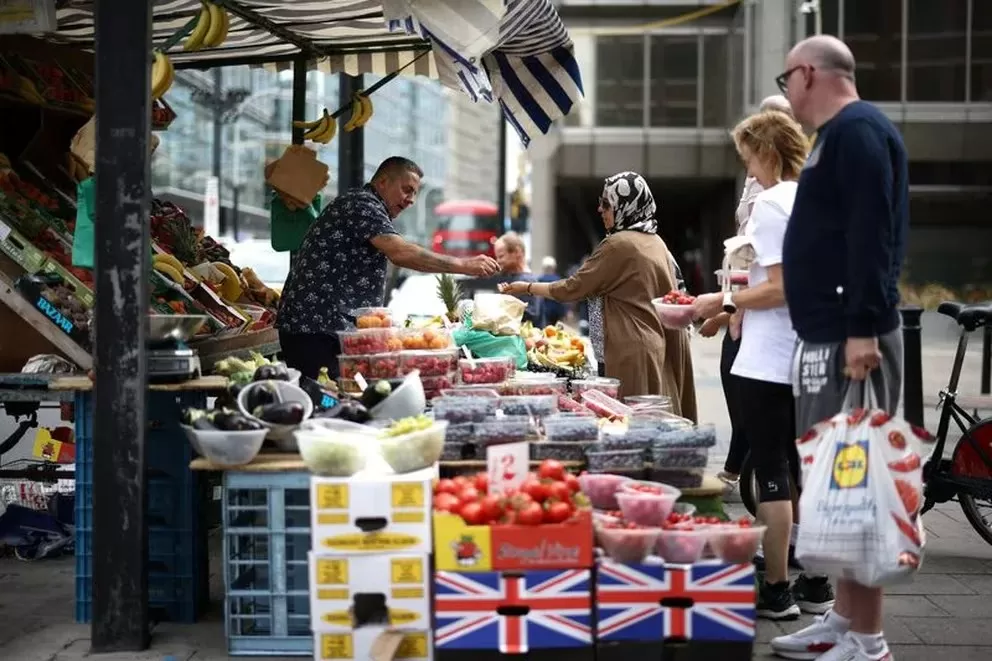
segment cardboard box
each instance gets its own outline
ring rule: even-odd
[[[575,522],[534,526],[469,526],[457,515],[440,512],[434,514],[434,551],[437,570],[461,572],[487,572],[493,570],[587,568],[592,567],[593,531],[590,512],[582,512]]]
[[[420,554],[337,556],[310,552],[309,556],[311,629],[316,632],[348,631],[366,626],[387,624],[392,627],[429,629],[431,625],[429,556]]]
[[[693,565],[625,565],[605,559],[599,561],[596,577],[597,642],[688,640],[739,642],[752,642],[755,634],[755,581],[753,564],[730,565],[717,560],[702,561]]]
[[[334,661],[352,659],[359,661],[389,661],[393,659],[402,659],[412,661],[430,661],[433,657],[433,647],[430,630],[419,630],[413,629],[391,630],[384,627],[363,627],[350,632],[314,634],[314,661]]]
[[[431,550],[432,467],[418,471],[397,475],[384,475],[363,471],[349,478],[335,478],[312,476],[311,481],[311,514],[312,546],[314,551],[327,554],[348,555],[367,553],[406,553],[429,554]]]
[[[466,573],[435,571],[435,639],[438,652],[454,650],[497,650],[504,654],[526,654],[536,649],[591,649],[593,644],[592,595],[593,584],[592,569],[577,569]]]

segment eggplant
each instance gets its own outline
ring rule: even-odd
[[[262,429],[262,425],[250,419],[238,412],[225,410],[216,413],[213,417],[213,423],[217,429],[224,431],[252,431]]]
[[[192,426],[194,429],[204,431],[216,431],[217,429],[209,415],[205,415],[193,420]]]
[[[340,419],[345,421],[363,424],[371,420],[371,416],[365,406],[354,400],[346,399],[340,401],[337,405],[321,412],[314,417]]]
[[[270,424],[281,425],[298,425],[303,421],[305,410],[303,404],[296,402],[279,402],[256,407],[252,409],[252,415],[257,418]]]
[[[208,412],[204,410],[191,407],[187,408],[184,408],[181,412],[180,422],[185,425],[194,427],[197,420],[207,416]]]
[[[250,389],[246,399],[246,409],[252,411],[260,407],[278,403],[281,401],[280,395],[276,385],[268,382],[262,382],[246,386]]]
[[[361,397],[361,404],[367,409],[371,409],[387,398],[392,392],[392,386],[388,380],[379,380],[364,390]]]
[[[289,372],[285,366],[281,364],[270,364],[264,365],[257,368],[253,376],[253,381],[263,381],[272,380],[289,381]]]

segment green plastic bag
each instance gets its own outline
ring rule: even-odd
[[[471,315],[465,314],[463,318],[464,327],[452,333],[453,340],[458,347],[464,346],[469,349],[473,357],[482,358],[501,357],[506,356],[514,358],[517,369],[526,369],[528,364],[526,346],[524,341],[519,335],[505,336],[496,336],[487,331],[475,330],[471,329]]]
[[[93,268],[94,262],[94,243],[95,193],[95,179],[91,177],[77,183],[77,207],[75,227],[73,235],[72,256],[72,263],[74,267]]]
[[[298,250],[310,226],[320,214],[322,197],[319,193],[308,208],[293,211],[286,207],[279,195],[273,192],[270,199],[271,245],[275,251],[281,252]]]

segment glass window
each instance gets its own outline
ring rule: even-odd
[[[611,37],[599,36],[596,42],[596,61],[597,65],[595,123],[599,126],[628,127],[643,126],[644,56],[644,39],[640,36],[621,36]]]
[[[858,90],[862,98],[871,101],[901,101],[901,22],[902,0],[847,0],[844,9],[844,39],[853,52],[857,65],[856,73]]]
[[[697,91],[699,82],[698,59],[698,36],[686,36],[663,35],[651,37],[650,68],[651,84],[650,93],[650,126],[693,127],[697,126]]]
[[[822,12],[821,27],[822,33],[837,36],[839,33],[839,4],[841,0],[819,0],[820,10]],[[816,13],[811,11],[805,14],[805,25],[806,35],[809,36],[816,34]]]
[[[926,2],[912,2],[908,4],[907,101],[960,102],[965,101],[966,57],[967,0],[941,0]],[[989,0],[983,0],[977,4],[985,4]]]
[[[733,121],[728,115],[728,96],[730,77],[731,73],[728,67],[729,59],[729,35],[708,35],[703,37],[703,56],[704,60],[703,81],[703,127],[724,127]]]
[[[992,102],[992,3],[987,0],[973,0],[971,60],[971,101],[982,102]]]

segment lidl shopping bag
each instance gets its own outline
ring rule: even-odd
[[[919,441],[928,439],[925,432],[878,409],[857,408],[820,423],[796,441],[804,476],[799,506],[799,531],[796,543],[796,557],[807,572],[852,580],[866,586],[881,586],[900,582],[912,577],[922,563],[924,531],[919,511],[922,503],[922,461]]]

